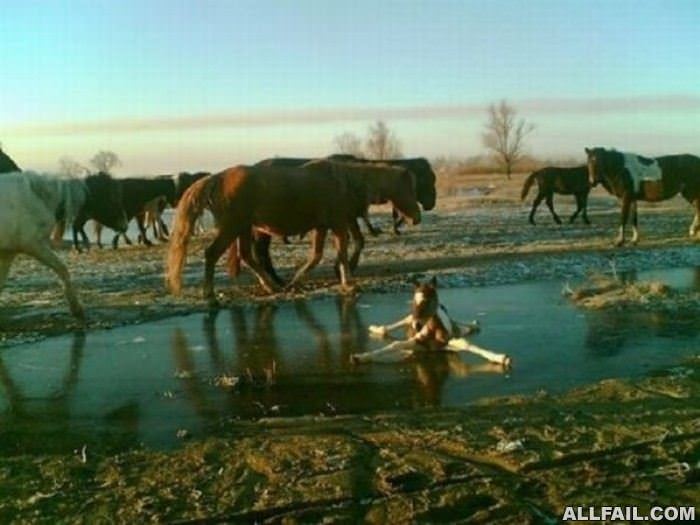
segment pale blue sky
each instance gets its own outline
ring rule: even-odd
[[[580,155],[585,145],[600,144],[652,154],[686,151],[700,154],[700,2],[690,1],[359,1],[109,1],[61,2],[0,0],[0,49],[3,78],[0,93],[0,142],[22,166],[51,169],[62,154],[86,160],[96,149],[113,148],[124,160],[123,172],[216,169],[273,155],[319,155],[332,151],[332,137],[347,129],[362,135],[373,118],[385,118],[400,137],[406,155],[473,155],[481,152],[480,131],[487,103],[505,96],[538,126],[530,141],[532,153],[545,156]]]

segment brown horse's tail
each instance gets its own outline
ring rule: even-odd
[[[525,199],[535,181],[537,176],[537,172],[532,172],[527,178],[524,183],[521,193],[521,200]]]
[[[177,206],[172,228],[167,256],[165,281],[167,286],[173,294],[177,295],[181,292],[182,280],[182,272],[185,261],[189,239],[192,234],[195,222],[203,212],[210,205],[212,193],[218,185],[219,178],[214,176],[208,176],[197,181],[188,188],[182,196]]]
[[[236,278],[240,273],[240,257],[239,253],[238,240],[234,240],[230,245],[228,249],[227,266],[228,273],[231,278]]]

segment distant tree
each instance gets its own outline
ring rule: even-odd
[[[361,144],[362,142],[360,137],[351,132],[344,132],[334,138],[335,147],[338,153],[353,155],[357,157],[364,157]]]
[[[517,120],[517,113],[514,107],[508,104],[506,99],[497,104],[491,104],[488,109],[488,119],[484,126],[485,130],[482,136],[483,145],[492,152],[496,160],[505,171],[508,178],[510,179],[513,168],[522,157],[524,152],[524,143],[526,136],[534,130],[534,125],[522,118]]]
[[[103,151],[98,152],[90,161],[90,164],[94,167],[96,171],[102,171],[107,173],[111,173],[113,168],[119,167],[122,163],[117,154],[111,151]]]
[[[74,159],[68,156],[63,156],[58,160],[59,168],[59,172],[62,174],[72,176],[77,176],[89,173],[89,169]]]
[[[375,124],[370,126],[368,130],[368,137],[366,143],[366,151],[367,157],[371,159],[382,160],[401,157],[402,155],[400,142],[395,135],[383,121],[379,120]]]

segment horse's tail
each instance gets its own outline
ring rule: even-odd
[[[521,200],[524,200],[529,192],[537,177],[538,172],[533,172],[528,176],[523,185],[521,193]]]
[[[231,278],[236,278],[240,273],[240,257],[239,252],[238,241],[234,240],[230,245],[228,249],[227,263],[227,267],[228,273]]]
[[[165,281],[167,286],[174,295],[181,293],[182,281],[182,273],[187,252],[187,246],[192,233],[195,222],[198,218],[210,204],[212,192],[218,185],[219,177],[209,176],[199,180],[190,186],[184,193],[177,206],[172,228],[167,256]]]

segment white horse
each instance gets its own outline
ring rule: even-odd
[[[59,216],[69,224],[80,213],[84,212],[88,201],[103,208],[105,219],[121,228],[125,225],[125,216],[120,202],[121,194],[114,195],[114,190],[119,188],[115,181],[106,175],[95,175],[80,179],[26,172],[6,173],[0,176],[0,250],[0,289],[2,289],[14,258],[21,253],[33,257],[53,270],[61,279],[72,314],[79,319],[84,319],[84,310],[78,298],[66,266],[52,250],[50,236]],[[118,209],[111,208],[118,198]]]

